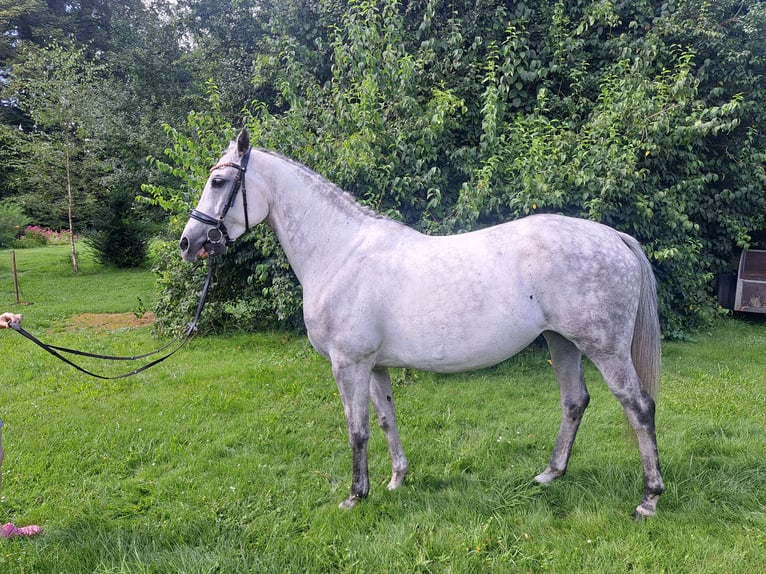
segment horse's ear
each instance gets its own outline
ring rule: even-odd
[[[243,128],[239,135],[237,139],[237,144],[238,152],[240,156],[244,154],[250,147],[250,141],[249,134],[246,128]]]

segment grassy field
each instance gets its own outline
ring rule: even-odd
[[[493,369],[457,376],[397,371],[395,388],[402,436],[412,469],[400,491],[386,491],[390,470],[383,434],[374,428],[370,449],[371,496],[351,512],[337,509],[350,484],[350,455],[340,401],[326,362],[315,354],[303,337],[277,333],[200,338],[161,366],[128,380],[101,381],[84,376],[46,354],[13,332],[0,332],[0,351],[3,362],[0,407],[6,450],[0,520],[43,525],[44,535],[33,539],[0,540],[0,573],[484,572],[765,572],[766,566],[766,323],[757,319],[723,321],[691,343],[666,343],[657,424],[667,492],[660,502],[657,517],[637,524],[630,516],[642,493],[637,447],[626,437],[621,411],[592,366],[587,367],[591,400],[566,477],[542,488],[531,479],[546,466],[559,424],[558,392],[544,349],[531,350]],[[84,313],[126,313],[126,319],[152,304],[152,278],[149,272],[100,269],[85,256],[81,274],[70,272],[65,246],[17,251],[24,306],[14,306],[8,253],[0,252],[1,308],[24,312],[26,329],[59,344],[109,352],[136,353],[159,345],[148,327],[93,328],[74,319]]]

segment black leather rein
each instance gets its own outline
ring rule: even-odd
[[[194,318],[188,325],[185,332],[161,347],[151,352],[133,356],[117,356],[97,354],[49,344],[43,342],[20,326],[17,322],[10,323],[10,327],[55,357],[84,373],[93,377],[107,380],[120,379],[132,376],[142,372],[166,360],[182,348],[187,342],[193,338],[197,331],[199,321],[208,291],[212,280],[214,255],[209,255],[207,276],[201,292]],[[95,373],[77,364],[63,354],[74,355],[111,361],[135,361],[148,358],[161,353],[175,345],[173,349],[164,355],[149,362],[129,372],[114,376],[108,376]]]
[[[96,354],[49,344],[43,342],[16,323],[12,322],[10,327],[55,357],[84,373],[100,379],[120,379],[138,374],[162,362],[177,352],[196,334],[199,321],[212,278],[214,255],[225,253],[228,246],[232,243],[224,223],[224,218],[235,203],[237,196],[241,190],[246,232],[250,227],[248,218],[247,195],[244,180],[252,148],[248,148],[241,158],[240,163],[226,162],[214,166],[210,171],[226,167],[233,167],[239,172],[235,180],[221,214],[215,217],[195,209],[191,211],[190,217],[210,227],[204,248],[208,254],[208,271],[193,321],[189,323],[185,332],[170,342],[151,352],[134,356],[116,356]],[[132,371],[115,376],[107,376],[95,373],[77,364],[63,354],[73,355],[111,361],[134,361],[148,358],[161,353],[174,345],[175,347],[165,355],[151,361]]]

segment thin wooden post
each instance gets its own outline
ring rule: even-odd
[[[12,270],[14,284],[15,298],[15,302],[17,305],[20,304],[20,293],[18,280],[15,250],[11,250]]]

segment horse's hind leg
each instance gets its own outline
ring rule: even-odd
[[[388,485],[388,490],[393,490],[401,485],[408,470],[408,463],[402,447],[397,425],[392,389],[388,369],[374,369],[370,381],[370,392],[379,425],[385,435],[388,446],[392,467],[392,477]]]
[[[590,399],[585,383],[582,362],[582,353],[572,342],[555,332],[547,331],[544,335],[548,344],[551,355],[553,368],[560,386],[560,399],[562,411],[562,421],[554,449],[548,466],[544,472],[534,478],[538,483],[548,483],[564,474],[566,470],[574,441],[585,410],[588,405]]]
[[[661,475],[655,429],[655,402],[641,387],[639,379],[630,357],[621,360],[614,356],[603,358],[591,356],[590,356],[601,372],[610,390],[621,404],[629,422],[636,434],[642,462],[644,479],[644,496],[642,502],[636,509],[636,518],[654,516],[659,497],[665,489]]]

